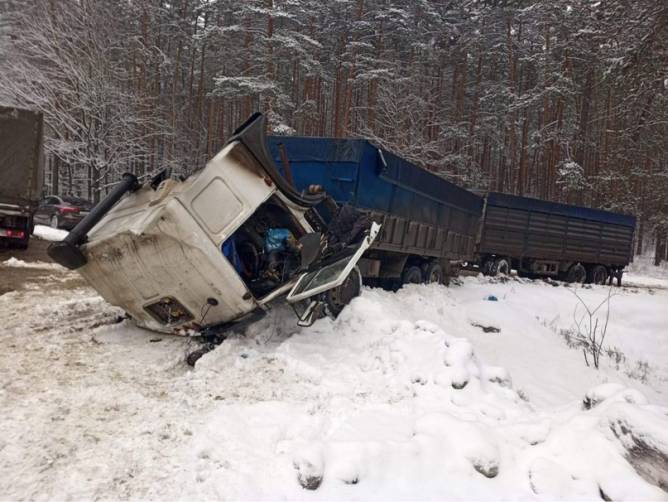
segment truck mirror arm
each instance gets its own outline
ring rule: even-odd
[[[67,268],[74,270],[79,268],[87,263],[87,259],[80,249],[79,246],[86,241],[88,232],[95,226],[128,191],[134,192],[140,188],[141,186],[136,176],[130,173],[125,173],[120,183],[117,184],[107,196],[94,207],[86,217],[82,219],[66,237],[63,241],[52,243],[48,248],[47,253],[54,261]]]

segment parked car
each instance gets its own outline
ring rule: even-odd
[[[34,223],[49,225],[53,228],[61,228],[70,230],[89,213],[92,208],[93,204],[86,200],[81,198],[70,196],[58,196],[53,195],[44,197],[34,215]]]

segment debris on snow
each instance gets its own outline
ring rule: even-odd
[[[481,324],[473,322],[471,325],[478,328],[482,329],[483,332],[488,333],[498,333],[501,331],[500,328],[493,326],[490,325],[488,326]]]
[[[297,473],[297,478],[299,483],[304,489],[311,490],[316,490],[322,482],[324,469],[322,452],[319,446],[313,446],[299,452],[293,460],[293,465]]]

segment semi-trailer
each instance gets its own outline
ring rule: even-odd
[[[380,233],[359,264],[363,277],[368,281],[385,285],[427,282],[446,282],[459,264],[470,260],[474,254],[483,205],[482,198],[363,139],[346,139],[274,136],[268,139],[270,152],[274,161],[286,178],[291,180],[297,190],[306,191],[313,185],[321,186],[339,206],[350,205],[381,225]],[[315,207],[327,216],[327,208]]]
[[[492,192],[485,196],[485,207],[476,259],[485,275],[494,275],[516,269],[520,275],[531,277],[549,277],[570,282],[603,284],[615,278],[620,286],[624,268],[632,260],[633,240],[636,218],[630,215],[552,202],[531,198]]]

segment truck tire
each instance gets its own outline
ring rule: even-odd
[[[422,273],[421,269],[417,266],[409,266],[405,268],[402,274],[401,280],[402,284],[418,284],[423,282]]]
[[[493,276],[494,274],[494,263],[495,263],[493,259],[486,259],[482,264],[481,268],[481,272],[486,276]]]
[[[50,224],[51,228],[58,229],[60,225],[60,222],[58,216],[54,214],[54,215],[51,216],[50,220]]]
[[[328,311],[333,317],[337,317],[347,304],[348,304],[361,293],[362,279],[359,267],[354,267],[344,282],[339,286],[324,293],[324,298]]]
[[[510,275],[511,268],[510,261],[505,258],[497,258],[492,268],[494,276],[499,275]]]
[[[425,283],[436,283],[441,284],[443,281],[443,275],[444,277],[443,269],[439,263],[431,261],[424,267],[423,274],[423,279]]]
[[[571,283],[577,283],[582,284],[586,281],[587,275],[585,268],[579,263],[575,263],[577,264],[572,265],[568,271],[566,277],[566,282]]]
[[[599,265],[595,265],[588,270],[588,282],[595,284],[601,285],[605,285],[607,281],[608,277],[608,271],[605,266]]]

